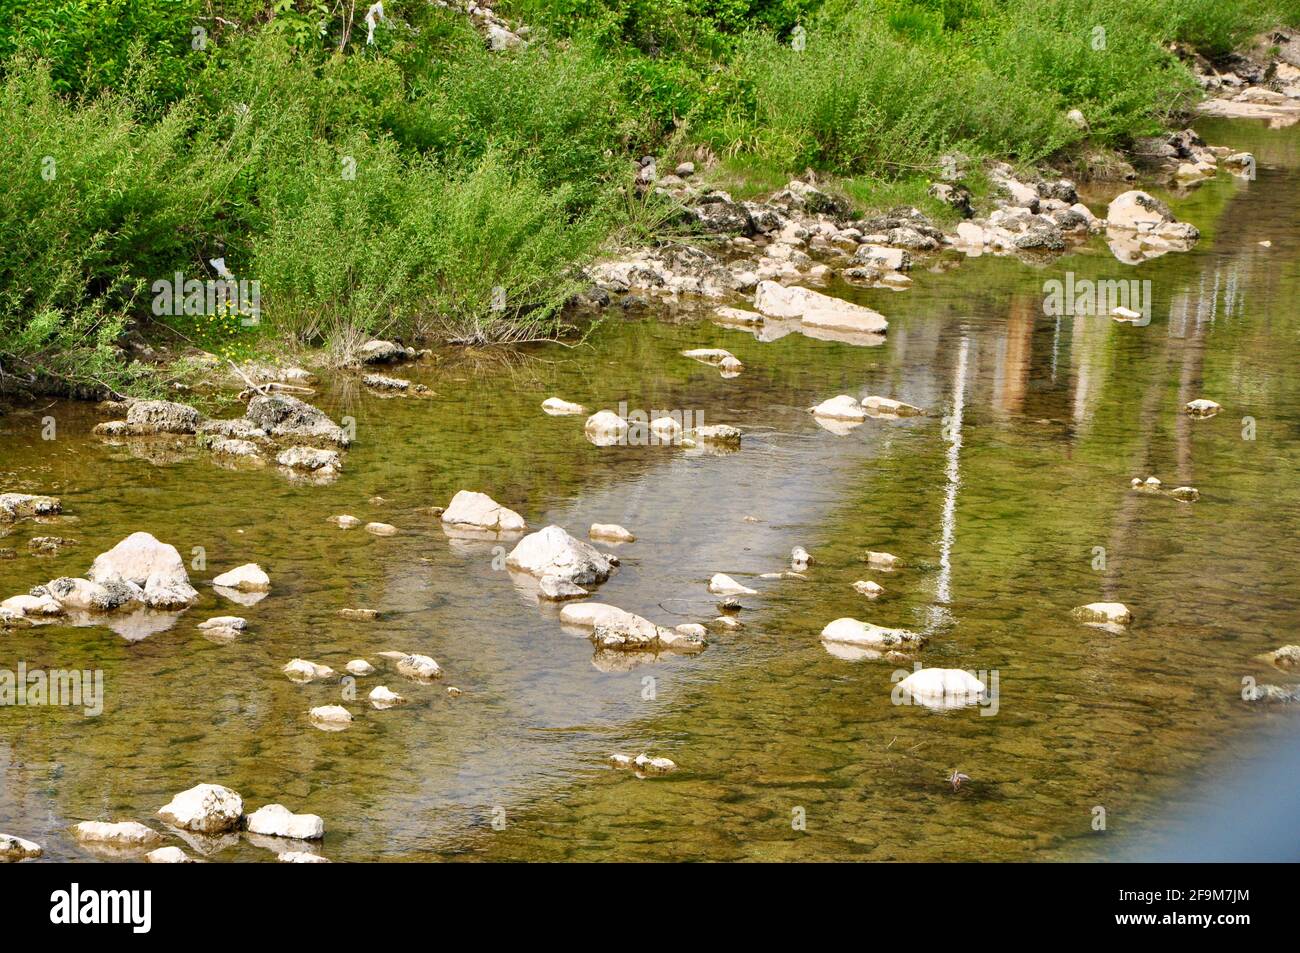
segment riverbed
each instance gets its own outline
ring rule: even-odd
[[[268,470],[224,470],[196,449],[158,454],[94,438],[92,405],[53,401],[0,417],[0,489],[60,496],[65,518],[3,528],[0,596],[86,570],[94,556],[144,529],[205,566],[189,570],[201,601],[157,632],[47,624],[0,635],[0,667],[103,669],[105,710],[0,707],[0,830],[42,843],[49,859],[96,859],[66,831],[79,820],[145,820],[177,792],[206,781],[238,790],[249,810],[273,801],[326,820],[319,851],[332,860],[1030,860],[1117,856],[1156,838],[1185,792],[1269,756],[1255,741],[1297,712],[1242,702],[1242,678],[1293,683],[1256,657],[1298,639],[1300,534],[1297,221],[1300,217],[1300,132],[1218,120],[1199,125],[1207,141],[1255,153],[1256,180],[1221,175],[1185,195],[1159,194],[1203,235],[1193,250],[1124,266],[1100,238],[1047,263],[952,254],[914,271],[910,291],[827,289],[880,310],[891,322],[885,343],[871,348],[791,334],[770,341],[685,311],[607,316],[580,347],[539,346],[492,358],[449,354],[401,372],[433,391],[428,398],[383,398],[340,374],[310,398],[335,419],[355,418],[357,436],[339,480],[313,487]],[[583,538],[590,523],[621,523],[638,538],[615,549],[622,566],[593,596],[669,626],[719,615],[706,581],[720,571],[751,585],[735,630],[713,627],[704,653],[641,658],[597,653],[503,567],[497,543],[450,538],[430,510],[463,488],[486,492],[538,528],[554,523]],[[850,659],[826,650],[817,633],[843,615],[927,634],[922,664],[975,671],[998,685],[997,703],[941,712],[893,702],[900,662]],[[602,409],[677,411],[745,431],[738,453],[697,453],[670,446],[593,446],[577,417],[547,417],[539,407],[551,395]],[[1043,313],[1045,281],[1075,277],[1150,280],[1152,321],[1144,326]],[[430,654],[446,674],[426,687],[387,673],[358,679],[355,701],[335,682],[295,685],[279,669],[294,656],[334,666],[390,649]],[[806,409],[839,393],[896,397],[928,412],[834,432],[819,426]],[[270,595],[244,608],[213,592],[210,578],[251,561],[271,575]],[[275,860],[276,844],[246,837],[184,847],[218,861]],[[1079,625],[1070,609],[1095,601],[1125,602],[1135,621],[1120,632]],[[677,772],[644,779],[607,764],[613,752],[669,756]],[[726,347],[746,366],[735,378],[679,355],[690,347]],[[321,732],[306,720],[309,708],[335,702],[355,714],[347,731]],[[196,624],[220,614],[244,615],[250,628],[232,641],[210,641]],[[1130,490],[1131,478],[1198,487],[1195,504]],[[339,512],[399,527],[387,538],[329,523]],[[376,712],[363,699],[379,683],[401,691],[411,704]],[[795,545],[816,557],[805,578],[761,578],[786,568]],[[36,534],[77,540],[51,557],[27,552]],[[1223,405],[1217,417],[1196,421],[1181,408],[1201,396]],[[883,572],[864,563],[867,549],[896,553],[902,567]],[[342,620],[346,607],[377,608],[378,621]],[[869,578],[885,588],[874,601],[852,589]]]

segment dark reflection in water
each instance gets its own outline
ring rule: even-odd
[[[428,400],[380,399],[338,380],[319,399],[334,417],[355,416],[359,437],[336,484],[305,488],[268,471],[225,471],[194,450],[108,448],[91,437],[92,410],[62,403],[0,418],[0,487],[60,494],[72,522],[14,525],[2,541],[20,556],[0,564],[4,596],[60,575],[83,575],[92,558],[134,530],[148,530],[188,555],[202,546],[207,567],[190,573],[203,598],[173,625],[132,641],[101,627],[44,626],[3,635],[3,666],[103,668],[106,711],[96,719],[68,709],[0,709],[0,830],[41,841],[54,858],[89,857],[64,832],[79,819],[146,819],[176,791],[206,780],[237,788],[250,808],[274,801],[324,816],[330,858],[1010,859],[1105,855],[1148,843],[1168,805],[1267,724],[1292,724],[1293,712],[1251,709],[1240,701],[1241,678],[1293,682],[1254,657],[1296,638],[1298,322],[1296,135],[1220,125],[1208,137],[1257,152],[1258,181],[1218,180],[1175,204],[1205,235],[1194,252],[1120,266],[1101,241],[1041,268],[989,257],[920,275],[906,294],[836,288],[891,317],[888,342],[869,349],[791,334],[769,342],[683,314],[677,322],[610,320],[579,350],[538,349],[509,367],[476,367],[456,359],[414,372],[436,395]],[[744,600],[743,629],[715,631],[701,656],[600,657],[502,569],[495,542],[449,539],[428,511],[462,488],[485,490],[538,527],[558,522],[580,536],[591,522],[621,522],[639,536],[597,598],[668,624],[714,618],[708,576],[725,571],[760,591]],[[930,634],[922,662],[997,676],[998,706],[940,712],[890,703],[895,663],[845,660],[821,646],[820,628],[841,615]],[[538,405],[552,394],[596,408],[680,409],[747,430],[740,453],[711,456],[662,447],[594,447],[581,437],[582,418],[545,417]],[[1149,327],[1043,314],[1043,281],[1065,275],[1149,279],[1155,304]],[[891,395],[928,410],[928,417],[869,421],[839,436],[817,425],[805,408],[837,393]],[[295,655],[335,667],[362,655],[380,666],[350,701],[337,683],[293,684],[278,669]],[[271,596],[245,609],[213,593],[210,578],[249,560],[271,573]],[[447,675],[435,686],[408,684],[375,656],[393,648],[433,655]],[[1118,634],[1074,624],[1069,609],[1100,599],[1128,603],[1137,621]],[[613,751],[669,755],[682,770],[646,782],[604,766]],[[678,354],[698,345],[728,347],[747,368],[733,380]],[[1195,505],[1128,491],[1131,476],[1200,487]],[[335,702],[357,717],[348,730],[329,734],[308,725],[307,709]],[[196,623],[234,612],[251,624],[235,641],[208,641]],[[191,844],[219,859],[273,859],[273,844]],[[344,512],[400,527],[389,539],[335,528],[326,518]],[[795,544],[817,556],[807,580],[757,578],[785,567]],[[78,545],[50,558],[27,555],[28,537],[73,536]],[[363,699],[379,683],[401,691],[412,704],[377,713]],[[1218,418],[1192,421],[1180,408],[1201,395],[1224,404]],[[868,548],[896,553],[904,568],[881,573],[862,561]],[[352,605],[382,609],[379,622],[344,622],[336,612]],[[879,581],[886,593],[869,602],[851,588],[858,578]],[[45,415],[57,418],[58,440],[40,440]],[[945,779],[956,769],[972,777],[955,792]]]

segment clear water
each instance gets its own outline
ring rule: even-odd
[[[203,780],[238,789],[250,809],[272,801],[325,817],[323,853],[335,861],[459,859],[1020,859],[1107,856],[1156,836],[1189,782],[1257,756],[1251,741],[1295,713],[1251,708],[1239,700],[1242,677],[1289,683],[1254,657],[1297,638],[1300,537],[1297,213],[1300,208],[1300,135],[1223,123],[1204,127],[1208,140],[1255,151],[1261,172],[1254,183],[1223,177],[1172,203],[1204,232],[1196,249],[1131,267],[1118,264],[1101,241],[1042,267],[987,257],[919,274],[907,293],[838,288],[891,318],[887,343],[869,349],[791,335],[767,343],[690,315],[607,320],[581,349],[537,348],[504,363],[451,355],[407,374],[435,390],[430,400],[379,399],[342,377],[313,398],[335,417],[355,416],[359,437],[336,484],[305,488],[268,471],[225,471],[196,451],[151,456],[98,442],[93,407],[56,402],[0,416],[0,488],[60,495],[69,520],[9,526],[0,542],[19,556],[0,562],[0,594],[86,571],[93,557],[137,529],[207,558],[207,570],[190,572],[203,597],[170,627],[133,641],[102,627],[41,626],[0,635],[0,668],[103,668],[106,710],[96,719],[67,708],[0,708],[0,830],[39,841],[53,859],[95,859],[65,832],[80,819],[150,819],[173,794]],[[557,522],[581,537],[591,522],[621,522],[640,538],[618,549],[623,567],[595,596],[668,625],[716,616],[706,579],[725,571],[755,585],[736,631],[715,632],[703,655],[641,660],[599,658],[494,564],[493,544],[450,541],[429,511],[462,487],[486,491],[538,527]],[[841,615],[930,633],[924,664],[998,673],[997,714],[892,705],[893,661],[844,661],[819,643],[820,628]],[[664,447],[592,447],[577,418],[547,418],[538,404],[553,394],[597,408],[679,409],[746,429],[740,453],[702,456]],[[295,655],[334,666],[392,648],[432,654],[447,672],[439,685],[415,686],[393,673],[361,679],[349,730],[328,734],[307,723],[309,707],[341,701],[339,684],[294,685],[278,670]],[[1043,282],[1072,270],[1080,277],[1150,279],[1155,303],[1149,327],[1042,314]],[[841,437],[817,427],[805,408],[837,393],[892,395],[927,409],[929,417],[866,423]],[[272,575],[272,594],[245,610],[204,585],[217,573],[254,560]],[[1077,625],[1068,610],[1099,599],[1126,602],[1137,621],[1121,634]],[[615,751],[669,755],[681,770],[646,781],[604,763]],[[1129,478],[1152,474],[1203,493],[1191,506],[1129,491]],[[747,365],[734,380],[678,355],[691,346],[726,346]],[[217,860],[273,860],[274,851],[245,837],[202,846]],[[196,623],[233,611],[251,628],[229,644],[206,640]],[[326,518],[341,512],[398,525],[395,538],[337,529]],[[806,580],[754,578],[785,567],[794,544],[818,558]],[[406,708],[371,712],[363,695],[383,683],[413,700]],[[51,558],[28,554],[28,537],[71,536],[79,543]],[[883,574],[862,562],[867,548],[899,554],[906,568]],[[1225,406],[1217,418],[1191,421],[1180,407],[1203,395]],[[336,611],[353,605],[382,609],[379,622],[344,622]],[[855,579],[877,579],[887,592],[873,603],[851,589]],[[955,792],[945,779],[956,768],[972,779]],[[44,417],[56,418],[57,440],[40,439]],[[1106,833],[1092,830],[1097,806],[1106,809]]]

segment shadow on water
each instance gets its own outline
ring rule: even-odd
[[[59,494],[71,519],[53,526],[17,523],[0,542],[20,555],[0,563],[0,593],[84,572],[95,555],[137,529],[206,558],[191,575],[203,598],[170,627],[131,641],[102,628],[38,627],[5,634],[2,666],[102,668],[106,710],[94,719],[68,709],[0,708],[0,830],[41,841],[53,857],[88,857],[64,832],[79,819],[146,819],[176,791],[206,780],[237,788],[251,808],[273,801],[324,816],[331,859],[1008,859],[1107,856],[1151,842],[1192,775],[1206,781],[1265,726],[1292,725],[1293,712],[1251,709],[1239,699],[1241,678],[1290,682],[1256,659],[1297,631],[1300,488],[1294,481],[1300,398],[1297,376],[1297,135],[1219,124],[1206,137],[1256,151],[1261,177],[1250,184],[1224,176],[1174,204],[1205,236],[1191,253],[1120,266],[1101,241],[1041,267],[986,257],[920,274],[908,293],[835,289],[879,309],[892,320],[886,344],[867,349],[791,335],[770,342],[686,316],[675,322],[610,320],[578,351],[538,348],[508,372],[451,362],[410,372],[435,392],[430,400],[380,399],[341,379],[319,396],[324,409],[358,419],[358,440],[337,483],[295,486],[271,471],[227,472],[190,448],[161,458],[95,441],[92,409],[63,403],[0,417],[0,486]],[[717,571],[753,585],[736,630],[717,630],[701,656],[600,657],[501,569],[497,544],[449,539],[428,511],[462,488],[485,490],[539,527],[554,522],[581,536],[592,521],[626,524],[639,539],[618,549],[623,567],[595,596],[666,624],[711,620],[718,612],[704,584]],[[823,648],[817,633],[841,615],[929,633],[923,664],[975,670],[998,680],[998,706],[940,712],[891,703],[895,662],[846,659]],[[538,404],[552,394],[597,408],[684,410],[747,430],[740,453],[708,456],[665,447],[594,447],[581,437],[582,418],[546,418]],[[327,734],[306,723],[308,707],[340,701],[340,684],[294,685],[278,669],[295,655],[334,666],[393,648],[432,654],[447,673],[441,684],[417,687],[391,672],[359,680],[350,729]],[[1072,271],[1079,277],[1150,279],[1154,319],[1146,328],[1043,313],[1044,282]],[[837,393],[890,395],[927,409],[927,417],[869,421],[840,436],[817,426],[805,408]],[[272,594],[243,609],[212,592],[212,576],[252,560],[271,573]],[[1117,634],[1074,624],[1069,609],[1103,599],[1131,605],[1136,623]],[[604,766],[613,751],[664,753],[682,769],[649,781]],[[1152,475],[1202,490],[1195,505],[1129,491],[1130,477]],[[726,346],[747,368],[734,380],[678,354],[695,346]],[[249,631],[230,643],[205,640],[196,623],[232,611],[249,618]],[[326,518],[341,511],[398,525],[395,538],[337,529]],[[818,558],[805,580],[758,578],[786,566],[792,545],[804,545]],[[405,708],[371,712],[363,696],[384,683],[412,699]],[[78,540],[55,557],[29,556],[27,538],[52,533]],[[1201,395],[1225,405],[1219,417],[1193,422],[1179,409]],[[266,843],[223,844],[218,859],[270,859]],[[862,561],[867,548],[897,553],[903,568],[876,572]],[[382,609],[378,622],[344,622],[336,612],[352,605]],[[851,588],[856,579],[877,580],[886,592],[869,602]],[[43,417],[57,419],[58,439],[40,439]],[[945,780],[954,769],[972,778],[956,792]]]

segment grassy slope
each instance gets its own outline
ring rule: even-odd
[[[558,307],[573,290],[572,269],[613,237],[643,237],[656,215],[630,196],[631,160],[642,154],[717,157],[713,179],[745,195],[773,187],[809,168],[832,178],[862,205],[920,200],[941,154],[954,150],[1029,163],[1084,147],[1084,134],[1063,120],[1076,107],[1091,121],[1088,144],[1112,145],[1156,128],[1195,95],[1193,83],[1164,44],[1181,40],[1213,54],[1232,49],[1268,23],[1300,21],[1298,0],[1047,0],[876,0],[507,0],[500,12],[533,28],[525,50],[490,54],[463,15],[416,0],[394,0],[369,47],[357,11],[348,43],[341,14],[302,0],[276,12],[254,0],[81,0],[75,3],[0,1],[0,171],[9,185],[0,205],[0,375],[43,375],[140,391],[156,382],[114,348],[132,322],[151,318],[152,283],[173,274],[211,278],[207,260],[222,256],[237,276],[259,281],[264,320],[250,329],[235,314],[157,319],[204,347],[235,355],[284,341],[341,348],[374,333],[468,340],[527,338],[556,332]]]

